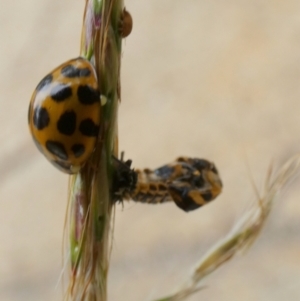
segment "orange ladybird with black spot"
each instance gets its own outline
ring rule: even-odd
[[[37,86],[32,96],[29,108],[28,117],[29,127],[34,141],[37,147],[46,158],[55,166],[62,171],[69,174],[77,173],[90,157],[94,150],[99,131],[101,114],[100,93],[96,73],[92,64],[87,60],[81,57],[77,57],[59,66],[41,80]]]

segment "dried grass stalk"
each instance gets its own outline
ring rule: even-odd
[[[291,158],[275,173],[270,169],[267,175],[263,192],[262,197],[259,198],[257,203],[252,206],[239,220],[235,226],[226,237],[205,254],[195,268],[187,281],[176,293],[164,298],[155,301],[175,301],[186,300],[186,298],[203,288],[201,285],[204,278],[216,270],[216,269],[242,251],[249,247],[255,240],[262,229],[269,215],[273,205],[279,194],[299,173],[300,167],[300,153]]]
[[[111,246],[110,238],[113,208],[111,197],[112,175],[112,155],[118,156],[117,127],[117,111],[119,98],[121,39],[118,28],[123,7],[123,0],[87,0],[84,15],[81,46],[81,55],[91,61],[96,69],[101,94],[105,96],[107,102],[102,108],[101,116],[102,120],[99,137],[95,152],[80,173],[70,177],[69,198],[69,206],[67,220],[68,249],[67,256],[70,260],[70,282],[65,299],[75,301],[107,301],[107,278]]]

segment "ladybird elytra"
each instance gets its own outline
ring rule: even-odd
[[[71,174],[78,172],[92,154],[94,150],[99,131],[101,114],[100,91],[95,70],[91,63],[82,57],[79,57],[68,61],[59,66],[43,78],[37,86],[32,96],[29,108],[28,118],[30,131],[34,141],[38,148],[49,161],[55,166],[64,172]]]

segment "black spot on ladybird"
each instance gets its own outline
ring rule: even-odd
[[[201,194],[201,195],[205,201],[209,201],[213,199],[212,193],[207,191],[208,192],[202,193]]]
[[[95,102],[99,102],[99,96],[100,96],[98,91],[87,85],[81,85],[78,87],[77,94],[78,98],[80,103],[87,105],[94,104]]]
[[[76,158],[80,157],[85,151],[85,148],[83,144],[74,144],[71,149],[73,152]]]
[[[36,88],[37,91],[39,91],[43,89],[43,88],[51,83],[53,79],[53,77],[50,73],[49,75],[45,76],[39,83]]]
[[[76,68],[76,67],[72,65],[68,65],[64,67],[63,67],[61,71],[61,74],[66,77],[69,78],[82,77],[86,77],[90,76],[91,72],[89,68]]]
[[[79,74],[80,77],[86,77],[90,76],[91,72],[89,68],[81,68]]]
[[[200,188],[204,187],[206,183],[204,179],[202,177],[198,176],[199,177],[192,178],[192,180],[190,181],[192,185],[198,188]]]
[[[58,161],[52,161],[52,164],[57,167],[57,168],[69,173],[71,173],[71,165],[67,163]]]
[[[99,130],[99,126],[94,123],[93,120],[89,119],[84,119],[80,124],[79,129],[82,134],[89,137],[96,137],[98,134]]]
[[[182,202],[179,202],[175,200],[176,205],[180,208],[187,212],[190,211],[194,210],[202,206],[202,204],[198,204],[192,199],[186,196],[186,197],[183,198]]]
[[[182,187],[178,187],[175,185],[170,184],[168,188],[173,200],[177,206],[187,212],[190,211],[194,210],[198,208],[204,204],[197,204],[194,199],[190,198],[188,195],[189,190],[186,188]]]
[[[47,140],[46,143],[46,147],[48,151],[59,158],[63,160],[67,160],[68,158],[68,157],[67,153],[63,144],[59,142],[50,140]]]
[[[39,130],[41,130],[45,128],[49,125],[50,119],[48,112],[45,108],[41,107],[36,107],[34,111],[33,118],[33,123],[35,127]]]
[[[203,159],[195,159],[193,163],[193,167],[194,167],[200,171],[204,169],[209,169],[211,164],[209,164],[211,163]]]
[[[71,95],[72,97],[72,90],[70,86],[68,85],[63,84],[59,84],[55,86],[54,86],[51,91],[50,94],[51,98],[55,101],[57,102],[61,102],[67,100]]]
[[[76,115],[74,111],[65,111],[60,117],[57,123],[57,128],[61,134],[68,135],[68,136],[72,135],[75,131],[76,127]]]

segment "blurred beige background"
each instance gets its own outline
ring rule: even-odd
[[[215,242],[227,233],[255,197],[250,180],[250,173],[260,188],[271,160],[278,166],[299,150],[300,105],[300,1],[192,0],[127,0],[125,4],[134,17],[134,28],[131,36],[125,41],[122,68],[122,101],[119,113],[120,150],[126,150],[126,156],[133,159],[136,167],[157,167],[173,160],[179,155],[202,157],[215,161],[224,181],[224,192],[216,201],[198,211],[186,214],[173,205],[150,206],[131,203],[117,207],[114,247],[109,282],[109,301],[125,300],[129,301],[148,300],[167,294],[181,282],[201,255]],[[40,79],[49,71],[61,63],[78,55],[84,1],[35,0],[15,1],[0,0],[0,85],[1,89],[0,132],[0,301],[62,300],[62,289],[57,284],[61,270],[61,246],[67,194],[67,176],[54,169],[38,152],[33,144],[27,128],[27,107],[33,90]],[[277,204],[260,238],[249,252],[227,264],[207,280],[208,288],[188,300],[248,301],[271,300],[300,300],[300,222],[299,181],[292,184]]]

